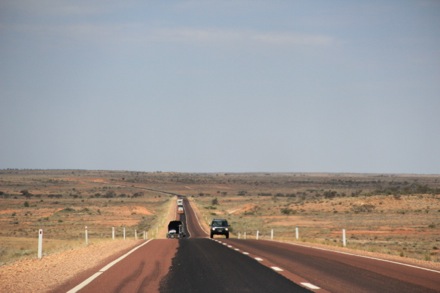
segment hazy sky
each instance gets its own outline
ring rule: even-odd
[[[318,1],[262,1],[256,0],[210,1],[120,1],[14,0],[0,2],[0,168],[77,169],[101,169],[147,171],[208,172],[359,172],[382,173],[440,173],[440,0]]]

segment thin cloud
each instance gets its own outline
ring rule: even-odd
[[[298,46],[326,46],[334,44],[337,41],[331,36],[272,31],[273,32],[263,32],[252,30],[230,29],[202,28],[183,27],[175,28],[152,28],[145,24],[139,23],[113,24],[91,23],[78,23],[80,24],[46,25],[22,25],[2,26],[0,30],[6,30],[13,31],[33,37],[57,38],[58,41],[63,39],[71,41],[101,43],[105,44],[110,43],[116,43],[126,45],[132,45],[160,43],[177,43],[197,45],[222,45],[247,44],[264,45],[281,47]]]
[[[290,33],[279,33],[275,32],[273,33],[267,33],[261,34],[257,33],[252,36],[252,39],[259,42],[276,45],[290,45],[313,46],[323,46],[330,45],[335,43],[335,39],[331,37],[322,35],[309,35]]]
[[[303,34],[287,32],[266,32],[262,33],[257,31],[245,30],[233,30],[211,29],[189,28],[173,28],[169,29],[160,29],[149,31],[156,41],[171,42],[214,43],[224,43],[247,42],[258,43],[277,46],[326,46],[335,43],[335,39],[333,37],[321,35]]]

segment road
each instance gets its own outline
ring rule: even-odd
[[[151,240],[109,268],[99,268],[92,276],[96,276],[90,282],[82,280],[70,282],[81,285],[70,292],[308,292],[312,291],[319,292],[440,292],[440,272],[413,267],[395,263],[325,250],[273,241],[229,239],[219,236],[213,240],[208,238],[207,231],[203,231],[194,212],[185,198],[185,213],[182,217],[188,237],[179,240],[171,239],[159,239]]]

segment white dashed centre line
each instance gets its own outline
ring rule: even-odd
[[[305,287],[312,290],[317,290],[321,289],[321,288],[310,283],[306,282],[301,282],[300,284]],[[241,250],[237,248],[233,248],[233,246],[229,245],[220,241],[216,241],[226,246],[227,245],[227,247],[236,250],[234,251],[239,251]],[[277,272],[281,272],[284,270],[280,268],[275,266],[273,266],[270,268]],[[263,259],[259,257],[255,257],[254,259],[262,263]],[[245,255],[249,255],[249,253],[247,252],[241,252]]]
[[[276,271],[278,272],[283,271],[281,268],[274,266],[271,267],[271,268]]]
[[[319,287],[318,287],[310,283],[306,283],[304,282],[300,284],[308,288],[313,290],[317,290],[321,288]]]
[[[312,290],[317,290],[321,289],[321,288],[310,283],[306,282],[301,282],[300,284],[305,287]],[[275,266],[271,266],[271,270],[272,269],[277,272],[281,272],[284,270],[280,268]],[[227,246],[228,247],[235,250],[235,251],[239,251],[241,250],[237,248],[233,248],[231,245],[227,245],[227,244],[220,241],[217,241],[220,243]],[[262,263],[263,259],[259,257],[255,257],[254,259]],[[249,253],[247,252],[241,252],[245,255],[249,255]]]

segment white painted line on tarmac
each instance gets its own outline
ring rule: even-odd
[[[207,234],[209,233],[202,227],[202,226],[196,212],[195,212],[193,208],[192,210],[192,206],[191,209],[193,212],[193,213],[195,216],[200,228],[201,228],[201,230]],[[188,204],[191,206],[191,204],[189,200],[188,199]]]
[[[339,251],[330,249],[323,248],[300,244],[296,243],[288,242],[284,242],[278,241],[276,242],[282,243],[291,244],[290,245],[303,247],[320,250],[325,251],[342,254],[357,257],[369,259],[400,265],[418,269],[432,272],[436,273],[440,273],[440,271],[438,270],[431,269],[414,265],[399,262],[390,260],[384,259],[368,256],[356,254],[348,252]]]
[[[305,287],[311,290],[317,290],[321,289],[321,288],[310,283],[306,282],[301,282],[300,284]],[[281,272],[284,271],[284,270],[276,266],[271,266],[270,268],[277,272]],[[265,261],[263,259],[259,257],[258,257],[253,258],[259,262]],[[241,252],[245,255],[249,255],[249,253],[247,252]],[[237,248],[233,249],[236,251],[240,251],[241,250]],[[229,248],[232,248],[232,246],[228,245]],[[221,243],[220,240],[219,242]]]
[[[317,290],[321,288],[319,287],[318,287],[310,283],[304,282],[300,283],[300,284],[308,288],[313,290]]]
[[[98,272],[93,275],[80,284],[74,288],[68,291],[67,293],[72,293],[76,292],[80,290],[86,286],[103,273],[104,272]]]
[[[270,267],[275,271],[280,272],[284,270],[280,268],[275,266]]]
[[[149,239],[149,240],[134,248],[122,256],[108,264],[101,269],[96,273],[75,287],[68,291],[66,292],[69,293],[75,293],[77,292],[86,286],[99,276],[106,271],[111,267],[132,253],[141,247],[149,243],[152,239]]]

